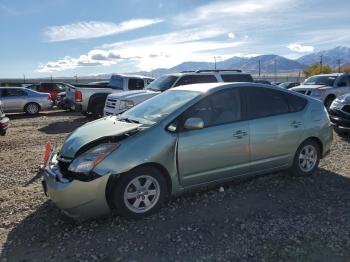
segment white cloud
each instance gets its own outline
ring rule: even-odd
[[[314,47],[313,46],[309,46],[303,45],[296,43],[292,43],[294,44],[290,44],[286,47],[293,51],[298,52],[312,52],[314,51]]]
[[[96,38],[111,35],[117,34],[128,31],[152,25],[163,21],[160,19],[134,19],[118,23],[105,22],[95,21],[81,22],[65,25],[48,27],[44,32],[46,39],[51,42],[71,40],[78,39],[83,39]]]
[[[243,45],[246,42],[238,41],[234,42],[231,40],[223,41],[205,40],[210,38],[222,35],[227,34],[227,30],[207,27],[199,27],[170,33],[146,37],[141,38],[129,41],[123,41],[101,46],[87,53],[76,58],[66,57],[60,60],[48,62],[47,64],[39,66],[37,72],[50,72],[61,71],[78,68],[84,66],[110,66],[128,60],[134,61],[138,69],[143,70],[149,70],[160,67],[167,68],[174,66],[181,62],[190,60],[199,61],[211,61],[214,55],[229,56],[232,52],[231,48]],[[227,52],[222,55],[222,51],[216,54],[216,50],[223,50]]]
[[[222,0],[220,1],[216,1],[199,7],[189,12],[183,13],[179,15],[174,18],[175,23],[183,25],[196,25],[215,21],[215,25],[218,21],[228,18],[229,24],[235,23],[245,17],[249,17],[251,22],[256,22],[256,19],[259,19],[263,17],[263,12],[267,12],[270,17],[274,10],[281,10],[281,7],[286,8],[289,6],[285,4],[293,1],[289,0],[268,0],[270,1],[252,0],[245,1],[237,0]]]
[[[229,34],[228,32],[228,37],[232,39],[236,38],[235,37],[235,34],[231,32]]]

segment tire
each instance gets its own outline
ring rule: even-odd
[[[25,112],[30,115],[34,115],[38,114],[40,110],[40,106],[36,103],[28,103],[25,107]]]
[[[308,139],[301,144],[296,152],[291,170],[292,175],[297,176],[305,176],[312,175],[318,167],[321,156],[321,152],[319,144],[313,140],[309,139]]]
[[[104,103],[100,103],[96,104],[92,110],[92,114],[93,118],[97,119],[103,117]]]
[[[157,211],[163,204],[168,194],[167,184],[165,178],[161,172],[154,168],[145,167],[141,168],[138,168],[123,175],[114,183],[116,183],[113,187],[111,197],[112,205],[121,216],[135,219],[147,216]]]
[[[335,99],[336,98],[332,96],[328,96],[325,101],[324,104],[327,110],[329,110],[330,107],[332,103]]]

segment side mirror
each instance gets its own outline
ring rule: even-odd
[[[204,127],[204,123],[202,119],[200,118],[189,118],[185,121],[184,126],[184,128],[188,130],[202,129]]]

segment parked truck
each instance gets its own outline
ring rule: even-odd
[[[131,90],[141,90],[155,79],[150,77],[134,75],[129,75],[115,74],[111,76],[108,86],[86,85],[82,85],[73,87],[69,87],[66,91],[66,96],[70,106],[71,110],[79,111],[83,114],[87,116],[92,116],[96,118],[103,116],[103,111],[106,99],[108,95],[114,93],[118,93]]]

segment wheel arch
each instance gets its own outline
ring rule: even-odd
[[[109,178],[106,186],[105,195],[107,202],[111,209],[112,207],[113,209],[112,196],[113,188],[116,183],[118,183],[118,179],[122,176],[131,171],[140,168],[148,167],[149,168],[154,168],[161,172],[166,181],[168,192],[168,196],[171,196],[172,192],[172,184],[170,175],[167,169],[162,165],[158,163],[152,162],[148,163],[144,163],[133,168],[126,172],[118,174],[112,174]]]
[[[307,141],[307,140],[311,140],[318,144],[319,146],[320,152],[321,154],[320,159],[324,158],[323,157],[323,144],[321,140],[318,137],[312,136],[310,137],[309,137],[303,141],[300,145]]]

